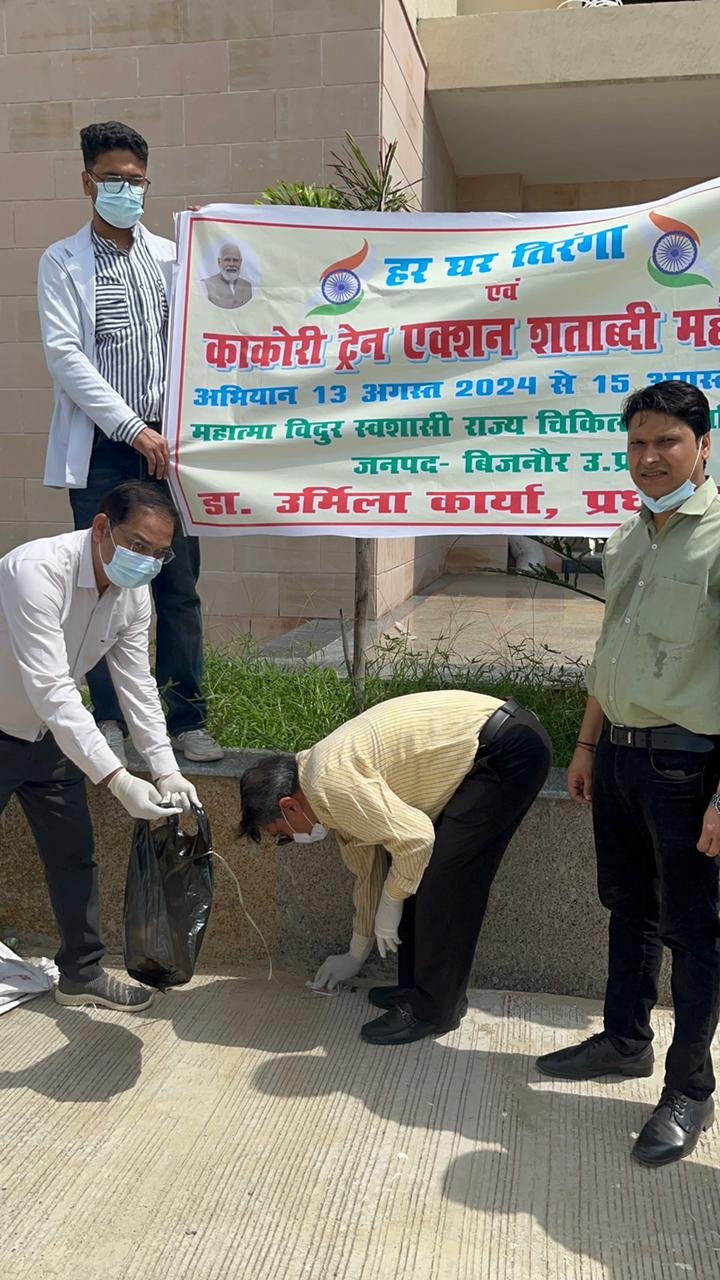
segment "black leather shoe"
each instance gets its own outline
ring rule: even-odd
[[[393,1008],[398,1004],[408,1000],[412,989],[399,986],[382,986],[370,988],[367,993],[369,1002],[376,1007],[388,1010]],[[464,1017],[468,1010],[468,1001],[464,999],[461,1006],[460,1017]]]
[[[678,1091],[667,1089],[662,1092],[660,1101],[641,1131],[632,1150],[633,1159],[646,1166],[660,1166],[681,1160],[693,1152],[702,1132],[710,1128],[714,1119],[714,1104],[712,1096],[701,1102],[690,1098]]]
[[[377,986],[369,989],[367,993],[368,999],[373,1006],[386,1010],[392,1009],[397,1004],[407,999],[411,989],[400,986]]]
[[[408,1044],[429,1036],[439,1036],[457,1028],[460,1024],[459,1018],[450,1025],[441,1027],[421,1020],[415,1016],[407,1001],[397,1004],[380,1017],[362,1026],[360,1034],[363,1040],[372,1044],[385,1045]]]
[[[536,1061],[536,1068],[541,1074],[555,1078],[570,1080],[591,1080],[607,1075],[620,1075],[626,1077],[640,1078],[652,1076],[654,1067],[654,1054],[651,1044],[647,1044],[638,1054],[624,1055],[619,1052],[605,1033],[600,1033],[590,1037],[579,1044],[541,1056]]]

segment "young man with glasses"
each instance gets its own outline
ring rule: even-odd
[[[44,480],[48,486],[68,488],[76,530],[90,527],[102,496],[122,481],[142,480],[166,489],[169,452],[161,428],[166,372],[168,318],[174,243],[150,233],[141,224],[150,181],[147,177],[148,144],[134,129],[117,122],[88,125],[80,132],[84,163],[83,190],[92,203],[92,219],[76,235],[52,245],[44,254],[39,268],[38,303],[45,353],[55,393]],[[192,761],[221,759],[223,751],[206,730],[207,707],[201,692],[203,662],[201,604],[196,590],[200,564],[198,540],[175,533],[172,557],[152,584],[157,616],[156,674],[168,710],[168,725],[174,746]],[[125,724],[105,662],[87,674],[96,722],[115,754],[124,762]]]
[[[148,587],[171,558],[178,517],[171,501],[158,484],[131,482],[119,486],[103,498],[89,530],[55,536],[21,545],[0,560],[0,814],[12,795],[16,795],[30,826],[42,860],[60,938],[58,1002],[67,1005],[98,1005],[130,1012],[149,1006],[153,995],[143,988],[123,983],[102,969],[103,944],[100,935],[98,880],[84,778],[105,786],[133,818],[150,820],[200,804],[195,788],[179,771],[168,737],[157,686],[150,673],[148,646],[151,605]],[[154,783],[128,773],[84,706],[79,687],[83,677],[104,656],[125,718]]]

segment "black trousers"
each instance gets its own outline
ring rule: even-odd
[[[711,1094],[715,1086],[710,1050],[720,1008],[720,920],[718,914],[719,863],[696,850],[705,809],[719,779],[720,757],[718,746],[706,754],[613,746],[605,733],[598,744],[593,782],[593,814],[600,900],[609,911],[609,966],[604,1015],[606,1031],[621,1050],[634,1051],[651,1040],[650,1014],[658,996],[657,985],[664,943],[672,952],[672,994],[675,1017],[674,1037],[666,1058],[666,1085],[700,1101]]]
[[[487,745],[480,740],[475,762],[438,819],[434,849],[416,894],[405,902],[399,933],[402,942],[398,952],[398,984],[412,989],[410,1002],[417,1017],[439,1026],[450,1025],[457,1017],[465,995],[492,882],[511,838],[539,792],[547,776],[551,761],[551,745],[545,730],[534,716],[520,708]]]
[[[94,840],[86,796],[84,774],[64,756],[49,731],[39,742],[29,742],[0,733],[0,814],[12,796],[16,795],[29,823],[41,857],[61,943],[55,959],[62,974],[75,981],[88,983],[99,974],[104,947],[100,936],[99,915],[98,871],[94,858]]]
[[[151,585],[156,609],[156,679],[167,707],[168,730],[172,736],[203,726],[207,718],[207,705],[201,691],[203,671],[203,633],[201,605],[197,590],[200,567],[199,540],[178,533],[172,543],[176,558],[163,568]],[[102,498],[115,486],[128,479],[160,484],[169,495],[168,485],[149,476],[145,458],[130,445],[110,440],[97,428],[86,488],[69,490],[75,529],[89,528]],[[86,675],[96,721],[113,720],[124,722],[107,664],[102,660]]]

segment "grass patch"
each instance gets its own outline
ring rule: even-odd
[[[300,661],[288,668],[262,656],[248,643],[221,650],[209,650],[206,655],[205,685],[209,703],[209,729],[226,747],[297,751],[308,748],[357,713],[350,684],[339,672]],[[556,765],[568,765],[587,698],[580,664],[562,661],[548,649],[535,652],[525,645],[506,647],[501,661],[461,663],[451,651],[437,646],[431,653],[412,651],[405,635],[385,638],[370,655],[366,685],[367,706],[404,694],[438,688],[461,688],[505,699],[512,696],[537,715],[551,735]]]

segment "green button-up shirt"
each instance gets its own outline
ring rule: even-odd
[[[588,689],[613,723],[642,728],[674,723],[698,733],[720,735],[720,498],[715,482],[709,477],[658,531],[646,507],[610,536],[604,552],[606,604],[603,624],[587,680]]]

